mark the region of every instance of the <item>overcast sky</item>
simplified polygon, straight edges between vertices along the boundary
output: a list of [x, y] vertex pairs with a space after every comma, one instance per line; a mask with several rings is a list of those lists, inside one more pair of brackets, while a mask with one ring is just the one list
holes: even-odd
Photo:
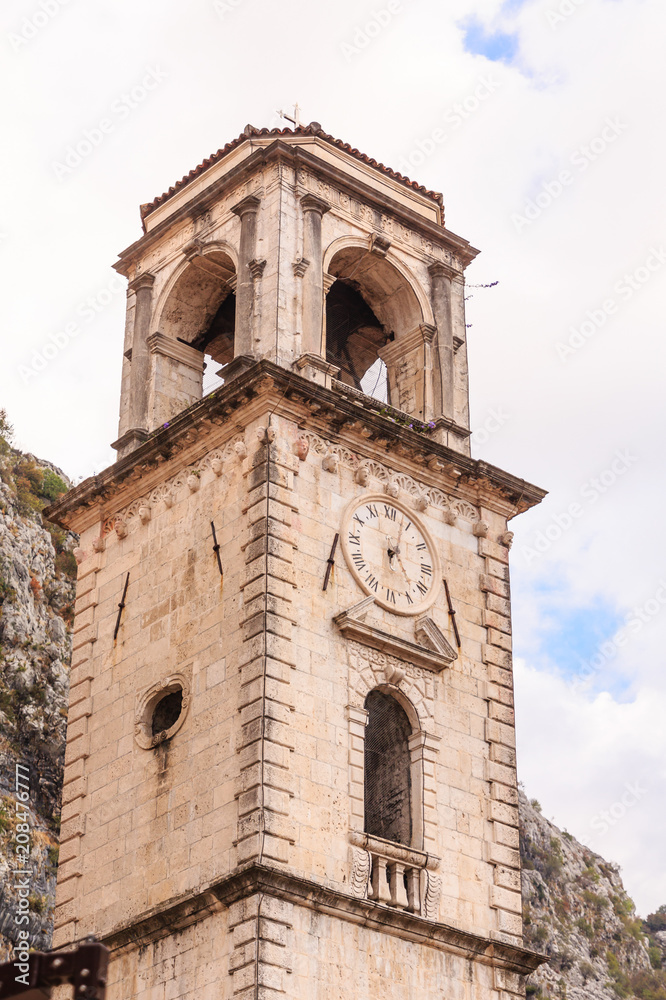
[[665, 250], [664, 119], [666, 6], [655, 0], [388, 0], [303, 3], [262, 0], [6, 0], [0, 16], [2, 115], [0, 250], [3, 278], [0, 398], [15, 426], [18, 446], [54, 461], [72, 478], [88, 476], [114, 460], [124, 312], [124, 284], [110, 268], [118, 252], [140, 236], [138, 205], [153, 198], [245, 127], [277, 124], [275, 110], [300, 102], [304, 121], [318, 120], [325, 130], [444, 194], [447, 225], [483, 251], [468, 271], [469, 284], [500, 283], [471, 291], [468, 313], [475, 454], [551, 491], [540, 507], [516, 520], [512, 554], [519, 775], [549, 817], [622, 867], [625, 883], [643, 915], [666, 901], [663, 855], [666, 791], [665, 671], [666, 575], [663, 490]]

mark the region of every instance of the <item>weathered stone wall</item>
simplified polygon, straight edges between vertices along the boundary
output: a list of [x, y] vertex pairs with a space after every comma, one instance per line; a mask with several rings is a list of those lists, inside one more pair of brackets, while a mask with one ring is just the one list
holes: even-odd
[[[92, 932], [106, 936], [179, 897], [202, 890], [248, 862], [271, 865], [361, 899], [353, 883], [353, 834], [363, 833], [363, 735], [357, 719], [369, 689], [393, 689], [411, 705], [425, 747], [420, 767], [421, 849], [442, 859], [428, 882], [428, 918], [506, 943], [521, 943], [517, 818], [513, 739], [505, 515], [476, 506], [404, 455], [378, 462], [376, 446], [312, 431], [278, 399], [255, 403], [246, 414], [246, 429], [211, 426], [204, 455], [197, 443], [126, 490], [100, 523], [92, 523], [82, 534], [72, 678], [55, 942], [58, 946]], [[343, 636], [331, 619], [363, 598], [339, 550], [328, 589], [322, 589], [327, 557], [344, 508], [353, 496], [389, 489], [407, 506], [426, 496], [430, 506], [420, 515], [435, 539], [457, 613], [463, 650], [440, 674]], [[172, 740], [146, 751], [134, 739], [138, 698], [152, 686], [176, 672], [187, 677], [192, 693], [184, 723]], [[421, 983], [439, 962], [455, 980], [455, 968], [425, 948], [422, 966], [398, 956], [384, 974], [398, 1000], [411, 967]], [[382, 946], [364, 940], [348, 983], [366, 977], [370, 997], [382, 984], [378, 954], [399, 946], [391, 936]], [[414, 621], [373, 606], [365, 622], [414, 643]], [[428, 613], [453, 647], [455, 643], [443, 590]], [[360, 929], [326, 927], [319, 955], [328, 964], [323, 941], [339, 937], [345, 952]], [[312, 953], [304, 928], [293, 935], [293, 961], [304, 964]], [[117, 642], [112, 638], [126, 573], [131, 574]], [[212, 547], [211, 519], [216, 526], [224, 572], [222, 583]], [[330, 989], [349, 989], [330, 958]], [[177, 935], [168, 947], [180, 955]]]

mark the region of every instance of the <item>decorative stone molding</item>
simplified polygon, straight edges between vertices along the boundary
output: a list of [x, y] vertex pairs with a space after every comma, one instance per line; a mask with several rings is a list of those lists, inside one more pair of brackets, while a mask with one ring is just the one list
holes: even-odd
[[303, 437], [299, 437], [294, 444], [294, 453], [296, 454], [300, 461], [306, 461], [309, 451], [309, 443], [307, 439]]
[[450, 644], [434, 621], [429, 616], [423, 616], [415, 621], [415, 636], [421, 641], [450, 662], [457, 658], [457, 653]]
[[369, 648], [353, 640], [348, 643], [348, 657], [350, 669], [350, 709], [365, 711], [364, 704], [368, 693], [375, 688], [390, 683], [386, 671], [397, 668], [405, 674], [400, 684], [400, 690], [411, 704], [422, 729], [431, 729], [434, 719], [435, 677], [432, 671], [373, 648]]
[[[115, 530], [119, 538], [125, 537], [129, 531], [133, 531], [140, 521], [140, 509], [145, 508], [152, 510], [162, 501], [168, 509], [172, 507], [178, 490], [187, 486], [190, 490], [189, 477], [196, 479], [197, 484], [195, 489], [199, 488], [201, 482], [199, 477], [194, 476], [195, 471], [201, 473], [210, 469], [216, 477], [220, 477], [225, 462], [236, 456], [244, 458], [247, 454], [244, 439], [238, 437], [221, 448], [213, 450], [196, 463], [196, 467], [188, 467], [166, 480], [150, 492], [133, 501], [127, 506], [105, 519], [102, 530], [103, 537]], [[239, 456], [239, 447], [244, 454]]]
[[474, 524], [473, 529], [473, 534], [478, 537], [487, 537], [489, 530], [489, 526], [487, 522], [483, 521], [479, 521]]
[[[182, 727], [188, 712], [190, 701], [190, 670], [178, 672], [165, 676], [137, 697], [135, 716], [134, 738], [137, 743], [142, 749], [150, 749], [171, 738]], [[169, 694], [178, 690], [182, 691], [182, 702], [181, 711], [175, 723], [167, 730], [153, 736], [152, 729], [152, 719], [153, 713], [158, 703]]]
[[310, 263], [310, 261], [302, 257], [300, 257], [292, 263], [293, 274], [297, 277], [303, 277]]
[[148, 344], [151, 354], [159, 354], [177, 361], [203, 374], [204, 362], [204, 353], [159, 332], [151, 335], [148, 339]]
[[[439, 896], [441, 888], [441, 879], [433, 873], [439, 866], [440, 859], [432, 855], [364, 833], [353, 832], [349, 835], [352, 846], [352, 870], [350, 880], [351, 893], [358, 898], [368, 898], [374, 902], [420, 914], [428, 919], [436, 920], [439, 912]], [[386, 876], [390, 872], [390, 883]]]
[[372, 233], [369, 239], [369, 247], [370, 251], [385, 258], [391, 246], [391, 240], [387, 237], [378, 233]]
[[[463, 263], [455, 252], [447, 246], [445, 240], [439, 242], [435, 235], [434, 227], [428, 226], [428, 238], [420, 233], [393, 212], [387, 212], [384, 204], [378, 218], [382, 233], [393, 242], [417, 252], [426, 260], [436, 258], [432, 262], [447, 265], [451, 275], [462, 274]], [[300, 167], [296, 174], [298, 186], [304, 189], [325, 194], [340, 215], [357, 225], [359, 221], [374, 229], [378, 213], [362, 201], [362, 195], [350, 193], [349, 188], [344, 190], [333, 183], [325, 183], [322, 188], [322, 180], [307, 168]]]
[[[479, 514], [472, 504], [460, 498], [452, 497], [435, 487], [424, 487], [409, 475], [395, 472], [377, 461], [363, 458], [342, 445], [331, 445], [312, 431], [304, 430], [300, 436], [309, 442], [309, 448], [315, 453], [323, 456], [327, 454], [335, 455], [340, 466], [353, 470], [355, 481], [362, 486], [368, 486], [374, 478], [386, 489], [387, 484], [396, 483], [400, 492], [406, 493], [413, 501], [415, 507], [425, 499], [427, 505], [445, 512], [446, 523], [454, 524], [458, 516], [472, 523], [478, 522]], [[448, 511], [451, 521], [446, 516]]]
[[326, 471], [333, 473], [337, 472], [338, 466], [338, 459], [336, 454], [332, 451], [328, 451], [324, 456], [322, 460], [322, 468]]
[[352, 868], [350, 880], [350, 890], [352, 895], [358, 898], [368, 898], [369, 884], [371, 869], [371, 856], [369, 851], [361, 848], [352, 847]]
[[254, 280], [260, 279], [262, 275], [267, 263], [266, 259], [257, 260], [256, 258], [248, 262], [248, 266]]
[[424, 880], [425, 886], [422, 898], [422, 915], [427, 919], [434, 920], [438, 920], [441, 892], [441, 877], [426, 869], [424, 872]]
[[[428, 648], [409, 641], [368, 624], [362, 620], [374, 598], [369, 597], [353, 607], [335, 616], [333, 620], [345, 638], [353, 639], [362, 644], [400, 658], [414, 664], [438, 673], [451, 664], [457, 655], [433, 622], [432, 627], [440, 636], [441, 649]], [[429, 645], [433, 645], [430, 635], [421, 629], [422, 633], [428, 636]]]

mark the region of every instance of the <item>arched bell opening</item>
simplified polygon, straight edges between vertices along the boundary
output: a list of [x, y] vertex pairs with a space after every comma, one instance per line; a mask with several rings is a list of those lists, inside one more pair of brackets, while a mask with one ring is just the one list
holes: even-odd
[[230, 255], [222, 250], [212, 250], [205, 253], [195, 253], [170, 290], [159, 320], [159, 330], [164, 336], [187, 346], [200, 353], [201, 357], [185, 352], [180, 362], [197, 372], [198, 396], [192, 395], [189, 402], [206, 394], [223, 383], [222, 369], [234, 358], [235, 349], [236, 303], [236, 268]]
[[384, 255], [365, 246], [347, 245], [333, 252], [325, 265], [328, 275], [333, 278], [326, 300], [325, 326], [326, 330], [326, 360], [340, 368], [340, 379], [356, 388], [414, 416], [426, 420], [426, 381], [431, 377], [429, 355], [424, 341], [425, 319], [424, 295], [417, 295], [416, 283], [403, 266], [395, 264]]
[[205, 396], [209, 392], [224, 384], [223, 370], [225, 366], [233, 360], [234, 354], [235, 321], [236, 313], [236, 295], [231, 291], [222, 302], [217, 311], [209, 327], [192, 342], [192, 347], [204, 353], [204, 362], [202, 395]]
[[353, 284], [337, 279], [330, 288], [326, 300], [326, 360], [340, 369], [339, 380], [375, 398], [388, 402], [388, 385], [386, 375], [386, 367], [378, 352], [392, 337], [385, 329], [358, 289]]

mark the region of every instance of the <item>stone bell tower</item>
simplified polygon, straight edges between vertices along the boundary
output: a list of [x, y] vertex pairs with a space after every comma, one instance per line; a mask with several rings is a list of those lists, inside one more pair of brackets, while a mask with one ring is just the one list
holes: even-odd
[[50, 517], [81, 535], [54, 942], [60, 948], [93, 934], [110, 947], [110, 1000], [224, 998], [502, 1000], [524, 996], [523, 979], [541, 960], [523, 947], [512, 690], [508, 520], [541, 500], [543, 491], [470, 456], [463, 271], [477, 251], [445, 228], [442, 199], [312, 125], [289, 130], [247, 129], [141, 211], [144, 232], [115, 265], [129, 279], [117, 463], [74, 489], [50, 509]]

